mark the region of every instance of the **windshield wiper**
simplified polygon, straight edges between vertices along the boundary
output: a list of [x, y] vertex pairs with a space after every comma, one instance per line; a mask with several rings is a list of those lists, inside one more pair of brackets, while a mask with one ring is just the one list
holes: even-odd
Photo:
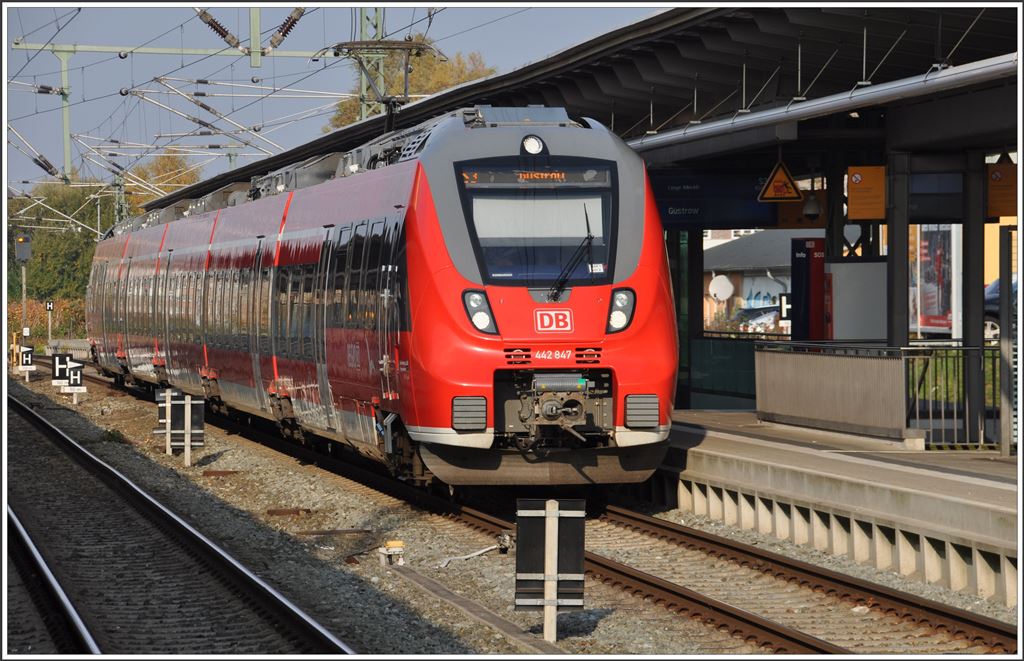
[[584, 212], [587, 231], [587, 235], [582, 240], [550, 289], [548, 293], [548, 300], [551, 302], [556, 302], [565, 288], [567, 282], [585, 254], [590, 254], [591, 247], [594, 237], [591, 232], [586, 206], [584, 203]]

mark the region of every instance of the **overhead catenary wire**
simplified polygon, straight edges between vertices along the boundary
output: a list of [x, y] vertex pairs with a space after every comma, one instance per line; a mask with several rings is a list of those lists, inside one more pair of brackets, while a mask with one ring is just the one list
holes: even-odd
[[54, 34], [38, 49], [32, 54], [16, 73], [10, 78], [16, 78], [31, 62], [36, 56], [46, 48], [60, 32], [64, 29], [79, 15], [82, 10], [81, 8], [77, 8], [72, 16], [62, 25], [58, 24], [58, 28]]
[[526, 12], [532, 9], [532, 7], [528, 7], [523, 9], [513, 12], [491, 20], [459, 31], [434, 40], [434, 43], [438, 43], [444, 40], [467, 33], [471, 31], [475, 30], [512, 17]]

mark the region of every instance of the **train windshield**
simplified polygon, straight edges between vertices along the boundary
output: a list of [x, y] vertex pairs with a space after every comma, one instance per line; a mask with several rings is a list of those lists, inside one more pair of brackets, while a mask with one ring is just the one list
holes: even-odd
[[[613, 170], [608, 163], [588, 163], [569, 166], [468, 165], [459, 168], [467, 216], [478, 259], [486, 282], [490, 284], [517, 284], [531, 286], [549, 286], [562, 276], [568, 284], [601, 284], [609, 281], [613, 256]], [[584, 252], [574, 259], [578, 251]]]

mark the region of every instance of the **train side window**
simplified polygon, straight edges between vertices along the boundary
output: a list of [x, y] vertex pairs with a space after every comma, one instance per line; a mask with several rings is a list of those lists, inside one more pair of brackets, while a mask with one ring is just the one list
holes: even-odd
[[289, 271], [287, 267], [280, 267], [277, 271], [277, 282], [275, 290], [276, 309], [274, 310], [275, 320], [275, 336], [276, 340], [274, 349], [275, 353], [282, 354], [287, 350], [286, 339], [287, 341], [288, 305], [288, 297]]
[[239, 312], [239, 350], [247, 352], [250, 350], [249, 342], [250, 324], [250, 305], [252, 300], [251, 296], [250, 279], [251, 271], [247, 268], [239, 271], [239, 292], [238, 296]]
[[344, 327], [345, 306], [347, 298], [347, 287], [346, 283], [351, 232], [351, 228], [345, 227], [340, 230], [338, 239], [331, 262], [332, 279], [328, 281], [328, 290], [334, 289], [329, 302], [330, 306], [327, 321], [327, 326], [337, 328]]
[[257, 295], [258, 308], [257, 309], [258, 341], [257, 352], [268, 356], [271, 352], [270, 340], [271, 336], [271, 303], [273, 294], [271, 288], [271, 273], [269, 268], [265, 268], [260, 271], [258, 287], [259, 291]]
[[301, 327], [301, 343], [300, 352], [302, 357], [311, 359], [313, 355], [313, 335], [315, 312], [316, 265], [310, 264], [303, 267], [303, 276], [300, 305], [302, 322]]
[[201, 335], [201, 288], [202, 284], [199, 272], [193, 272], [191, 275], [190, 299], [191, 303], [190, 330], [190, 342], [195, 345], [201, 344], [202, 340]]
[[398, 310], [398, 331], [409, 331], [411, 326], [409, 315], [408, 270], [404, 228], [400, 226], [396, 240], [396, 255], [394, 261], [396, 272], [393, 282], [394, 293], [397, 298], [396, 303]]
[[226, 273], [218, 270], [215, 282], [215, 294], [214, 299], [215, 305], [210, 309], [210, 314], [214, 322], [213, 325], [217, 339], [218, 346], [224, 347], [226, 338], [225, 319], [226, 315], [225, 304], [226, 303], [224, 286]]
[[290, 354], [294, 357], [301, 355], [302, 343], [302, 310], [301, 306], [302, 292], [303, 266], [293, 266], [291, 270], [289, 297], [289, 346]]
[[362, 324], [360, 317], [363, 307], [362, 286], [363, 266], [367, 229], [367, 221], [362, 221], [354, 229], [350, 251], [348, 274], [348, 296], [345, 327], [349, 329], [360, 328]]
[[238, 325], [237, 318], [238, 303], [237, 296], [237, 271], [230, 270], [226, 272], [226, 294], [227, 298], [225, 304], [228, 313], [225, 322], [225, 334], [226, 346], [233, 349], [237, 349], [237, 329]]
[[182, 306], [185, 313], [183, 317], [183, 341], [190, 344], [193, 340], [192, 329], [195, 303], [194, 296], [194, 274], [190, 271], [185, 274], [183, 285], [183, 297]]
[[203, 310], [203, 316], [205, 320], [205, 329], [206, 340], [209, 345], [213, 346], [217, 346], [217, 335], [215, 321], [215, 317], [213, 313], [216, 303], [216, 287], [217, 271], [209, 271], [204, 274], [203, 281], [204, 285]]
[[221, 346], [226, 348], [230, 346], [230, 313], [231, 309], [230, 290], [230, 273], [223, 271], [220, 273], [219, 284], [218, 306], [214, 311], [218, 318], [218, 325], [221, 338], [220, 339]]
[[180, 273], [176, 273], [172, 282], [173, 292], [172, 306], [170, 311], [172, 330], [172, 336], [175, 341], [180, 341], [180, 333], [182, 309], [181, 298], [181, 294], [182, 278]]
[[372, 223], [368, 244], [364, 281], [362, 287], [364, 294], [365, 306], [363, 312], [363, 328], [372, 329], [377, 326], [378, 303], [380, 299], [379, 290], [381, 279], [382, 251], [384, 242], [384, 228], [385, 224], [382, 220]]

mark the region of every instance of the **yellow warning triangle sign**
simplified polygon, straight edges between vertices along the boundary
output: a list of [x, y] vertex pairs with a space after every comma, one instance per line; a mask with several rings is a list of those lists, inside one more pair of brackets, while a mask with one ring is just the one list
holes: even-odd
[[759, 202], [779, 202], [802, 201], [803, 197], [802, 193], [797, 187], [788, 169], [783, 162], [778, 161], [758, 197]]

